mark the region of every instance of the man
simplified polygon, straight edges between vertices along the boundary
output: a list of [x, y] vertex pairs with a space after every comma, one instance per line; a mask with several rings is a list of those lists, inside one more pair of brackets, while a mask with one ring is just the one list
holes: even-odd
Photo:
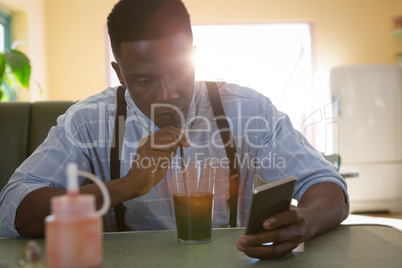
[[[62, 116], [58, 118], [58, 125], [51, 130], [47, 139], [16, 171], [0, 195], [0, 236], [42, 236], [44, 229], [43, 220], [50, 212], [49, 201], [51, 197], [65, 193], [66, 184], [65, 167], [68, 162], [77, 162], [81, 170], [90, 171], [104, 180], [111, 196], [112, 207], [123, 202], [125, 209], [125, 223], [129, 230], [175, 229], [173, 204], [167, 173], [169, 163], [180, 145], [185, 147], [184, 154], [185, 159], [225, 159], [226, 155], [213, 114], [204, 81], [194, 82], [194, 76], [192, 35], [188, 13], [181, 0], [120, 0], [113, 9], [108, 18], [108, 28], [113, 51], [116, 59], [112, 64], [125, 91], [127, 118], [121, 155], [120, 178], [110, 181], [110, 148], [116, 113], [116, 88], [109, 88], [74, 105]], [[266, 231], [255, 235], [245, 235], [238, 239], [237, 248], [249, 256], [262, 259], [278, 257], [288, 253], [303, 241], [337, 226], [348, 216], [348, 199], [345, 182], [328, 162], [306, 142], [301, 134], [294, 130], [287, 116], [277, 110], [267, 98], [250, 89], [220, 82], [218, 86], [224, 110], [230, 124], [240, 163], [239, 188], [238, 226], [245, 226], [254, 174], [260, 174], [263, 179], [271, 182], [294, 174], [298, 179], [294, 195], [299, 205], [265, 220], [264, 227]], [[214, 227], [229, 227], [229, 201], [228, 168], [218, 168], [215, 194]], [[92, 183], [80, 187], [80, 192], [95, 194], [99, 207], [102, 202], [99, 190]], [[104, 230], [116, 230], [112, 208], [104, 218]], [[268, 242], [273, 242], [272, 246], [262, 245]]]

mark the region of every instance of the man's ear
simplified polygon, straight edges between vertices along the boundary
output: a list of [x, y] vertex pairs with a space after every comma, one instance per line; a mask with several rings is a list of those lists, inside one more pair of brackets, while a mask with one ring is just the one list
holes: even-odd
[[119, 65], [115, 62], [111, 62], [112, 67], [114, 70], [121, 84], [124, 88], [127, 88], [124, 81], [123, 77], [121, 73]]

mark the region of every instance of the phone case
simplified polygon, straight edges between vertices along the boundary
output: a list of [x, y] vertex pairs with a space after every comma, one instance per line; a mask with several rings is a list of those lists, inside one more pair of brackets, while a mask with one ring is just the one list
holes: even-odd
[[[293, 176], [255, 187], [252, 193], [245, 234], [253, 234], [265, 231], [263, 224], [264, 220], [278, 213], [289, 209], [291, 202], [295, 185], [297, 180], [295, 176]], [[259, 177], [254, 179], [260, 179], [259, 175], [255, 175]]]

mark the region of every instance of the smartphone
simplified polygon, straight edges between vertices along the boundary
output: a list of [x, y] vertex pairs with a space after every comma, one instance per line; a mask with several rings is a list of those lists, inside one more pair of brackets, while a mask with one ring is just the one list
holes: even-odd
[[[256, 234], [265, 231], [263, 224], [264, 220], [276, 214], [289, 209], [291, 203], [295, 185], [297, 180], [295, 176], [291, 176], [277, 181], [271, 182], [255, 187], [254, 188], [252, 193], [245, 232], [245, 234]], [[253, 179], [256, 181], [261, 179], [259, 175]]]

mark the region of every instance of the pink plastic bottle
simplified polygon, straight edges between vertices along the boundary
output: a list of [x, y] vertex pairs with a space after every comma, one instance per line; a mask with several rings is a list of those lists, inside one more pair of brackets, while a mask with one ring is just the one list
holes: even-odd
[[[45, 228], [47, 260], [47, 267], [52, 268], [74, 267], [75, 268], [89, 268], [102, 267], [102, 215], [107, 212], [110, 206], [110, 199], [109, 194], [106, 188], [100, 180], [90, 173], [77, 170], [77, 165], [71, 162], [67, 168], [67, 175], [68, 179], [66, 195], [54, 197], [51, 201], [51, 208], [52, 214], [45, 219]], [[87, 177], [97, 183], [103, 194], [104, 205], [99, 211], [95, 211], [95, 196], [87, 194], [79, 194], [77, 175]]]

